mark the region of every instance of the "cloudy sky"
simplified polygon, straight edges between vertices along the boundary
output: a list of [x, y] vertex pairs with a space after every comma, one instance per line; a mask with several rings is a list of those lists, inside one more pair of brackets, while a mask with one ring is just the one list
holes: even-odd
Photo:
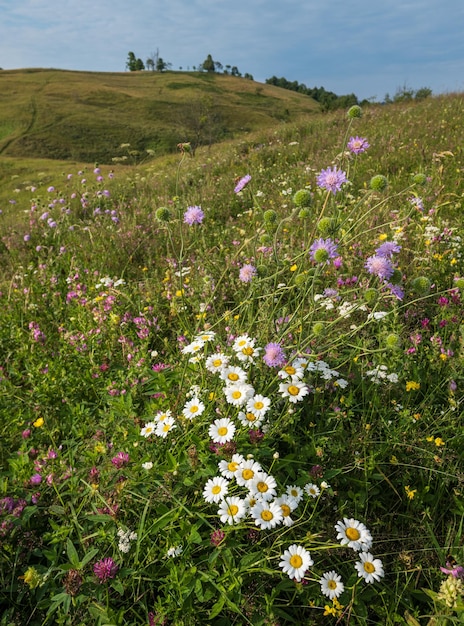
[[0, 0], [0, 67], [7, 69], [38, 67], [93, 71], [124, 71], [129, 50], [144, 61], [158, 50], [161, 57], [172, 64], [172, 69], [191, 69], [203, 62], [208, 54], [224, 65], [236, 65], [241, 73], [249, 72], [259, 83], [274, 75], [304, 84], [308, 87], [321, 86], [340, 95], [354, 92], [360, 99], [371, 98], [382, 101], [386, 93], [392, 95], [403, 86], [414, 89], [429, 87], [436, 94], [464, 90], [464, 0], [296, 0], [77, 0]]

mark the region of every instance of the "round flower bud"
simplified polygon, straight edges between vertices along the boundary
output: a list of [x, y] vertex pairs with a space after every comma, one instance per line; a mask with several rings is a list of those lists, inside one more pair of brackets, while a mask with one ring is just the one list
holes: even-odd
[[324, 236], [333, 235], [336, 229], [336, 223], [334, 219], [329, 217], [322, 217], [317, 224], [317, 230]]
[[263, 217], [265, 222], [271, 224], [275, 223], [277, 219], [277, 214], [274, 210], [270, 209], [264, 212]]
[[314, 251], [313, 256], [314, 261], [316, 261], [316, 263], [325, 263], [330, 257], [328, 250], [324, 248], [318, 248], [318, 249]]
[[299, 287], [301, 287], [305, 285], [307, 281], [307, 276], [305, 273], [301, 273], [301, 274], [296, 275], [294, 279], [295, 280], [295, 284]]
[[294, 204], [298, 207], [308, 207], [311, 205], [312, 199], [310, 191], [307, 189], [300, 189], [294, 194], [293, 199]]
[[370, 181], [370, 187], [372, 190], [379, 191], [384, 191], [388, 185], [388, 181], [386, 177], [382, 175], [379, 174], [372, 177]]
[[266, 233], [265, 233], [260, 236], [260, 243], [263, 245], [270, 245], [272, 242], [272, 238]]
[[168, 208], [164, 207], [161, 207], [156, 210], [155, 215], [156, 219], [161, 222], [169, 222], [171, 218], [171, 214]]
[[259, 277], [263, 277], [267, 276], [268, 272], [268, 266], [264, 264], [261, 264], [257, 266], [256, 271], [257, 269], [257, 274]]
[[402, 282], [402, 273], [400, 270], [396, 269], [395, 269], [392, 275], [389, 280], [392, 284], [396, 285]]
[[454, 284], [455, 284], [456, 287], [460, 289], [464, 289], [464, 277], [460, 277], [456, 279]]
[[415, 184], [423, 186], [424, 185], [427, 183], [427, 178], [425, 174], [421, 173], [418, 173], [413, 176], [413, 181]]
[[312, 331], [315, 336], [318, 336], [322, 334], [324, 330], [324, 323], [322, 322], [315, 322], [312, 327]]
[[302, 208], [301, 208], [298, 214], [298, 217], [301, 219], [307, 219], [311, 216], [311, 212], [308, 207], [304, 207]]
[[355, 105], [351, 107], [350, 108], [347, 113], [348, 118], [351, 119], [360, 118], [362, 115], [362, 110], [360, 106], [356, 105]]
[[364, 297], [367, 304], [371, 305], [375, 303], [378, 297], [378, 293], [377, 289], [373, 288], [368, 288], [364, 293]]
[[419, 276], [413, 280], [412, 285], [415, 292], [421, 295], [425, 295], [429, 292], [431, 285], [430, 279], [425, 276]]
[[396, 350], [400, 348], [401, 346], [401, 339], [399, 335], [395, 333], [389, 333], [385, 339], [385, 344], [388, 350]]

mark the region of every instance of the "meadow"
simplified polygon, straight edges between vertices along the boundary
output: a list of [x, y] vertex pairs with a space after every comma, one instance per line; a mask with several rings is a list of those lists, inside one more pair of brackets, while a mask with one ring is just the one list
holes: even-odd
[[464, 295], [462, 94], [448, 94], [419, 102], [358, 107], [277, 124], [192, 153], [188, 141], [179, 144], [179, 152], [132, 166], [43, 162], [41, 169], [25, 171], [17, 157], [1, 157], [9, 168], [2, 182], [1, 244], [0, 297], [0, 625], [259, 626], [340, 624], [429, 626], [461, 624], [464, 616], [463, 479], [463, 299]]

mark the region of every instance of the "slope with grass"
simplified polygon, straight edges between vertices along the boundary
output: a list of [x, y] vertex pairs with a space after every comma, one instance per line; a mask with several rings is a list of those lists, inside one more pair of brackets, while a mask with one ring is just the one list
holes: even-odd
[[4, 156], [67, 159], [90, 162], [111, 163], [113, 157], [119, 156], [119, 145], [129, 143], [132, 149], [142, 153], [148, 149], [160, 154], [173, 151], [177, 143], [191, 140], [194, 133], [205, 143], [266, 127], [319, 111], [319, 105], [311, 98], [275, 87], [232, 76], [201, 73], [176, 72], [156, 73], [152, 72], [102, 73], [33, 69], [0, 71], [0, 154]]

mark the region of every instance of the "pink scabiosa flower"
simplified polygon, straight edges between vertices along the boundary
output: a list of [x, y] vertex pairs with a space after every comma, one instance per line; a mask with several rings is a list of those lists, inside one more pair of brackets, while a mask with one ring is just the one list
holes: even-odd
[[204, 213], [200, 206], [189, 206], [184, 214], [184, 223], [189, 224], [187, 225], [201, 224], [204, 218]]
[[366, 260], [365, 267], [369, 273], [376, 276], [381, 279], [388, 280], [393, 275], [394, 271], [393, 266], [391, 262], [387, 257], [378, 255], [373, 255]]
[[347, 180], [345, 171], [339, 170], [336, 165], [333, 169], [330, 167], [320, 172], [317, 178], [317, 185], [321, 188], [325, 189], [330, 192], [334, 194], [342, 189], [341, 187]]
[[286, 362], [286, 358], [283, 350], [280, 344], [275, 342], [271, 342], [265, 346], [263, 360], [266, 365], [270, 367], [282, 367]]
[[95, 574], [99, 580], [100, 584], [102, 584], [109, 580], [113, 579], [116, 575], [119, 568], [111, 557], [107, 557], [102, 559], [94, 564], [93, 570]]
[[331, 259], [337, 257], [337, 244], [330, 238], [326, 239], [320, 238], [313, 242], [310, 248], [310, 259], [318, 263], [325, 263]]
[[239, 272], [239, 277], [240, 281], [246, 283], [250, 283], [255, 276], [256, 276], [257, 272], [256, 268], [252, 265], [250, 264], [246, 264], [241, 267], [241, 268]]
[[234, 189], [234, 192], [237, 193], [241, 192], [250, 181], [252, 177], [250, 177], [252, 176], [248, 174], [239, 179]]
[[348, 150], [354, 154], [360, 154], [366, 151], [370, 146], [367, 139], [357, 136], [355, 137], [351, 137], [348, 142], [347, 145]]
[[111, 462], [115, 467], [119, 469], [125, 466], [129, 461], [129, 454], [124, 452], [118, 452], [111, 460]]

